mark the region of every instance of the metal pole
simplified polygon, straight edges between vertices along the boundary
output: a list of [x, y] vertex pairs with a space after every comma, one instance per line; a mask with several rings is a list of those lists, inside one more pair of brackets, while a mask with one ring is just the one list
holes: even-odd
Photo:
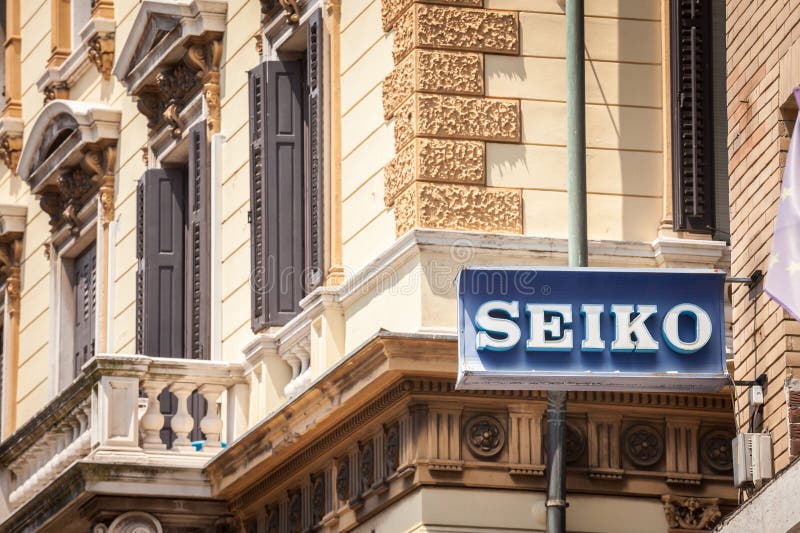
[[[584, 0], [566, 0], [566, 11], [567, 136], [568, 176], [568, 249], [570, 266], [584, 267], [588, 265], [586, 194], [585, 129], [585, 77], [584, 54]], [[552, 533], [564, 533], [566, 529], [566, 474], [564, 453], [564, 426], [566, 417], [567, 391], [548, 391], [547, 403], [548, 444], [547, 449], [547, 532]]]

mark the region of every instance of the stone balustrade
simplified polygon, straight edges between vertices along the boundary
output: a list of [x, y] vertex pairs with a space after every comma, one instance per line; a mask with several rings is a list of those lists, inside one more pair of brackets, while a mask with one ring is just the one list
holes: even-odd
[[[85, 365], [80, 376], [29, 421], [0, 445], [0, 464], [3, 468], [3, 494], [10, 509], [16, 509], [79, 461], [150, 464], [180, 464], [201, 468], [208, 458], [221, 450], [223, 441], [234, 438], [246, 428], [249, 391], [240, 363], [159, 358], [131, 355], [99, 354]], [[190, 412], [190, 398], [195, 390], [205, 400], [207, 408], [198, 425], [204, 437], [200, 450], [189, 439], [196, 421]], [[167, 391], [176, 397], [177, 409], [170, 417], [161, 413], [159, 395]], [[165, 443], [161, 437], [163, 429], [170, 429], [175, 437]]]
[[283, 389], [287, 397], [292, 397], [305, 390], [312, 380], [310, 351], [309, 348], [309, 339], [306, 334], [293, 344], [284, 348], [279, 352], [281, 357], [292, 369], [292, 378]]

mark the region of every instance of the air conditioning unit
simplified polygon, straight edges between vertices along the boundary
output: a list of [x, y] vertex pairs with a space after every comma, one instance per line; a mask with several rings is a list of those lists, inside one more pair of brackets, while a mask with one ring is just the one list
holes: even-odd
[[759, 487], [767, 480], [773, 477], [773, 469], [771, 435], [764, 433], [740, 433], [732, 440], [732, 449], [734, 465], [734, 484], [738, 487], [752, 486]]

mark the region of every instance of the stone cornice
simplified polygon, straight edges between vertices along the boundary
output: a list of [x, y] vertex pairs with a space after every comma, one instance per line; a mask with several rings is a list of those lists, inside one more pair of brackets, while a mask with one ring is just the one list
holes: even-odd
[[[304, 392], [276, 409], [273, 413], [232, 444], [207, 465], [215, 497], [241, 498], [235, 505], [247, 506], [250, 498], [257, 498], [266, 486], [274, 487], [306, 465], [315, 461], [364, 424], [378, 422], [377, 416], [403, 398], [411, 396], [458, 403], [501, 400], [503, 406], [511, 402], [545, 402], [544, 391], [454, 391], [456, 366], [456, 340], [454, 335], [412, 334], [396, 334], [382, 332], [375, 335], [313, 382]], [[603, 410], [609, 416], [663, 417], [667, 413], [674, 413], [680, 418], [702, 416], [705, 423], [729, 426], [730, 399], [724, 395], [693, 395], [650, 393], [570, 392], [570, 407], [579, 410]]]

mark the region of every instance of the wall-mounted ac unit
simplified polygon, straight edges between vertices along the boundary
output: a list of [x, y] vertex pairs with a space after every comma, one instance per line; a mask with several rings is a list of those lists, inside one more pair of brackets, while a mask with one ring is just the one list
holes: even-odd
[[732, 440], [732, 447], [734, 467], [734, 484], [738, 487], [753, 486], [760, 487], [764, 481], [770, 479], [773, 475], [773, 469], [771, 435], [764, 433], [740, 433]]

